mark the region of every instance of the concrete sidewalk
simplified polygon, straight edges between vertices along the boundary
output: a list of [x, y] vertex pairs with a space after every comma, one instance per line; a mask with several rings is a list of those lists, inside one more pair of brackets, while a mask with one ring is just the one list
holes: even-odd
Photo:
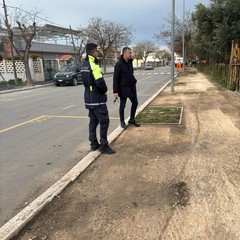
[[113, 155], [102, 155], [95, 153], [96, 160], [43, 209], [14, 239], [95, 240], [124, 240], [128, 239], [151, 240], [159, 239], [164, 240], [240, 240], [240, 99], [240, 95], [219, 89], [202, 74], [198, 73], [176, 78], [173, 96], [169, 86], [152, 101], [150, 105], [184, 107], [184, 113], [181, 125], [143, 125], [139, 128], [129, 126], [110, 144], [117, 152]]

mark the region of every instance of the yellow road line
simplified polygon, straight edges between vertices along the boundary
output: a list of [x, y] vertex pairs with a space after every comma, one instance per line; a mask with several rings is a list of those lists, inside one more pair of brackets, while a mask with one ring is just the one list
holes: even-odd
[[[87, 119], [90, 117], [86, 116], [58, 116], [52, 115], [54, 116], [48, 115], [46, 116], [50, 118], [48, 119], [55, 118], [60, 118], [75, 119]], [[117, 120], [120, 118], [114, 117], [110, 117], [111, 120]]]
[[[30, 123], [40, 123], [47, 120], [55, 118], [76, 119], [87, 119], [90, 117], [86, 116], [63, 116], [47, 115], [43, 115], [38, 117], [22, 123], [0, 130], [0, 133], [2, 133], [16, 128], [27, 124]], [[111, 120], [119, 120], [119, 118], [115, 117], [110, 117]]]
[[89, 117], [85, 116], [59, 116], [51, 115], [47, 115], [50, 119], [55, 118], [60, 118], [75, 119], [86, 119]]
[[46, 116], [45, 115], [41, 115], [43, 116], [38, 117], [22, 123], [18, 124], [8, 128], [6, 128], [2, 130], [0, 130], [0, 133], [2, 133], [18, 127], [25, 125], [29, 123], [34, 123], [32, 122], [37, 121], [41, 118]]

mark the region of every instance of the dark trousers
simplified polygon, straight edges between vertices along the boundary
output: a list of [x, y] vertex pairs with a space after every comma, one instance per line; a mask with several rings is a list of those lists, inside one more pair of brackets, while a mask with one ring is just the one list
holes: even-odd
[[[137, 108], [138, 104], [138, 100], [137, 97], [132, 97], [134, 98], [129, 98], [132, 104], [131, 107], [130, 116], [130, 120], [134, 120], [135, 119], [135, 115]], [[120, 121], [123, 122], [125, 118], [124, 117], [124, 110], [126, 105], [127, 99], [128, 98], [124, 98], [120, 97], [120, 105], [119, 109]]]
[[96, 130], [99, 123], [100, 125], [100, 143], [101, 145], [105, 145], [108, 144], [107, 137], [107, 133], [109, 125], [109, 117], [108, 110], [106, 104], [102, 105], [101, 105], [98, 107], [93, 109], [89, 109], [89, 116], [90, 120], [89, 125], [89, 140], [91, 143], [95, 141], [97, 141], [97, 137]]

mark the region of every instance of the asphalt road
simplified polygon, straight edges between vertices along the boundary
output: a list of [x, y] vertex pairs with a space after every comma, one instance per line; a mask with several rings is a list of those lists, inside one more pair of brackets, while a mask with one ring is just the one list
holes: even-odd
[[[9, 93], [0, 95], [0, 107], [1, 111], [0, 120], [0, 195], [0, 227], [9, 220], [54, 183], [58, 180], [89, 152], [88, 131], [88, 122], [87, 111], [84, 106], [83, 101], [83, 96], [84, 88], [82, 84], [75, 87], [68, 86], [58, 87], [52, 86], [31, 90]], [[170, 68], [166, 67], [156, 68], [152, 71], [136, 71], [135, 75], [138, 80], [137, 88], [138, 92], [139, 106], [143, 103], [163, 86], [166, 82], [170, 80]], [[119, 125], [118, 108], [118, 103], [113, 104], [112, 83], [112, 75], [106, 75], [105, 79], [109, 88], [108, 99], [108, 106], [110, 118], [110, 123], [109, 134]], [[130, 103], [128, 100], [125, 112], [126, 119], [129, 115]]]

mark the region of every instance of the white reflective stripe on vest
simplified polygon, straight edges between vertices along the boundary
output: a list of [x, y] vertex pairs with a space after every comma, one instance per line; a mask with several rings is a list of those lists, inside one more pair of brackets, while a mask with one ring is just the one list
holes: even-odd
[[101, 103], [85, 103], [85, 105], [92, 106], [103, 105], [107, 103], [105, 102]]

